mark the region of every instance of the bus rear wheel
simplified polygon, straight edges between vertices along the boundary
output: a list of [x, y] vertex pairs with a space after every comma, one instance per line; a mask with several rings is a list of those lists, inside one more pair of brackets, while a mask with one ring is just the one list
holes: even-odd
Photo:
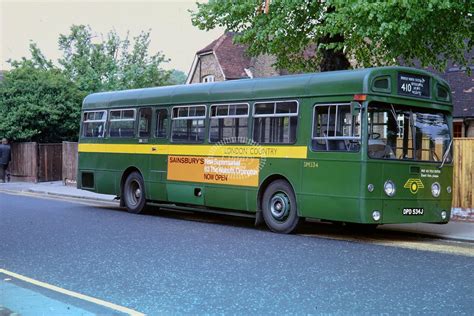
[[145, 188], [143, 178], [140, 173], [135, 171], [129, 174], [124, 184], [123, 190], [123, 194], [124, 204], [127, 209], [130, 213], [138, 214], [142, 212], [146, 205], [146, 201]]
[[262, 212], [266, 224], [271, 231], [278, 233], [290, 233], [295, 230], [299, 223], [300, 219], [297, 213], [297, 208], [295, 195], [289, 183], [283, 180], [276, 180], [267, 187], [263, 195], [262, 202]]

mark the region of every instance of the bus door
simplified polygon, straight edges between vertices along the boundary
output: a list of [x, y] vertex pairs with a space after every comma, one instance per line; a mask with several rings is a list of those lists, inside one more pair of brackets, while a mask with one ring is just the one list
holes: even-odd
[[351, 220], [351, 214], [357, 215], [360, 181], [360, 145], [361, 121], [359, 109], [354, 110], [350, 102], [345, 103], [333, 103], [317, 104], [313, 107], [312, 120], [312, 131], [310, 147], [308, 158], [303, 164], [302, 194], [303, 216], [336, 220]]
[[167, 158], [167, 149], [169, 130], [169, 114], [167, 108], [155, 108], [151, 111], [153, 128], [152, 129], [152, 134], [149, 140], [150, 153], [148, 156], [149, 158], [148, 177], [146, 177], [148, 180], [147, 186], [148, 190], [147, 195], [149, 199], [160, 201], [167, 201], [166, 186]]

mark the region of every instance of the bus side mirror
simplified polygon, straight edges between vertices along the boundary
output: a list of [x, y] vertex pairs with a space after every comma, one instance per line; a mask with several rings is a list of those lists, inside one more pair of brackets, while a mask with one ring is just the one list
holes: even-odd
[[362, 107], [360, 103], [356, 101], [352, 101], [351, 104], [351, 112], [352, 116], [358, 116], [361, 111]]

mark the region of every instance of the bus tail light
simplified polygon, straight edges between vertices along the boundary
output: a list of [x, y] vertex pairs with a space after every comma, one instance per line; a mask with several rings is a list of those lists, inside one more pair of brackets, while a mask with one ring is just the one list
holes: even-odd
[[354, 100], [357, 101], [366, 101], [367, 97], [367, 95], [363, 94], [355, 94], [354, 96]]

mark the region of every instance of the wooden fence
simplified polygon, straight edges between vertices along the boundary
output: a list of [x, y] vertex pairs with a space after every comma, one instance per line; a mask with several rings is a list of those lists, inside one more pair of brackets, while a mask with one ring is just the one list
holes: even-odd
[[63, 142], [62, 151], [63, 160], [62, 163], [62, 178], [63, 182], [67, 185], [76, 185], [77, 177], [78, 150], [78, 142]]
[[38, 160], [38, 156], [37, 143], [31, 142], [26, 142], [24, 143], [13, 143], [11, 146], [12, 155], [12, 159], [9, 167], [9, 171], [11, 175], [11, 181], [22, 181], [37, 182], [38, 180], [37, 172]]
[[24, 143], [14, 143], [11, 145], [12, 149], [12, 160], [9, 169], [12, 181], [18, 181], [41, 182], [62, 180], [62, 166], [63, 156], [62, 149], [63, 145], [61, 143], [45, 144], [39, 144], [35, 142], [28, 142]]
[[38, 182], [54, 181], [61, 180], [62, 172], [62, 144], [53, 143], [51, 144], [38, 144], [38, 156], [39, 160], [38, 169]]
[[453, 208], [474, 209], [474, 188], [473, 184], [474, 178], [474, 138], [456, 138], [453, 143], [454, 157], [453, 193]]

